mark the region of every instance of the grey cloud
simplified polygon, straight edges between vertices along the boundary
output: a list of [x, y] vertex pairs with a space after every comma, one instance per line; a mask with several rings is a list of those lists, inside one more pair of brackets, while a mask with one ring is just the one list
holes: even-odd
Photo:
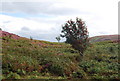
[[[59, 36], [59, 32], [61, 31], [56, 30], [58, 31], [54, 31], [57, 29], [52, 29], [49, 31], [53, 30], [53, 32], [46, 31], [36, 30], [24, 31], [22, 31], [27, 28], [24, 27], [22, 28], [23, 30], [21, 30], [14, 34], [16, 34], [20, 36], [28, 38], [32, 37], [34, 39], [38, 40], [42, 40], [54, 42], [56, 42], [58, 41], [54, 38], [58, 36]], [[65, 41], [65, 39], [60, 40], [63, 41]], [[14, 33], [14, 32], [13, 31], [13, 33]]]
[[12, 21], [5, 21], [2, 23], [10, 23]]
[[[31, 14], [30, 13], [32, 14], [33, 13], [38, 13], [39, 9], [37, 8], [42, 7], [40, 4], [31, 2], [2, 2], [2, 9], [1, 7], [2, 10], [0, 11], [6, 12], [10, 12], [14, 13], [15, 12], [27, 13]], [[40, 5], [40, 6], [39, 7], [39, 5]]]
[[79, 14], [85, 14], [88, 12], [85, 12], [78, 10], [67, 7], [61, 7], [63, 6], [59, 7], [53, 5], [57, 3], [53, 2], [2, 2], [2, 9], [1, 7], [0, 11], [4, 12], [15, 13], [20, 13], [35, 14], [40, 14], [55, 15], [69, 15], [78, 13]]
[[22, 27], [21, 30], [24, 31], [28, 31], [31, 30], [27, 27]]

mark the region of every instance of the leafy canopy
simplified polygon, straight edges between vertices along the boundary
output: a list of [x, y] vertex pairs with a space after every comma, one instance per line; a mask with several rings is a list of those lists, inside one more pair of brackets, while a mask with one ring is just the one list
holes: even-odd
[[84, 20], [83, 22], [80, 18], [76, 18], [76, 21], [68, 20], [62, 27], [62, 31], [60, 32], [64, 34], [59, 35], [62, 37], [66, 37], [66, 43], [70, 43], [74, 49], [78, 50], [80, 53], [80, 55], [83, 55], [83, 53], [85, 50], [87, 46], [89, 41], [88, 40], [88, 35], [89, 37], [86, 25], [84, 22]]

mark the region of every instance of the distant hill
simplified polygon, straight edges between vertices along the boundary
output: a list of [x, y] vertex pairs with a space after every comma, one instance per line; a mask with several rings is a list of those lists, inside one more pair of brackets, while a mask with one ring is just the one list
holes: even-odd
[[90, 38], [89, 39], [91, 43], [98, 42], [107, 41], [120, 42], [120, 38], [119, 40], [120, 36], [120, 35], [103, 35], [99, 36], [95, 36]]
[[[91, 37], [89, 38], [90, 42], [91, 43], [98, 42], [107, 41], [120, 42], [120, 41], [119, 37], [120, 39], [120, 35], [100, 35], [102, 36], [97, 36]], [[7, 36], [14, 39], [24, 38], [25, 37], [21, 37], [15, 34], [4, 31], [1, 31], [0, 29], [0, 37], [3, 36], [1, 37], [6, 37]]]

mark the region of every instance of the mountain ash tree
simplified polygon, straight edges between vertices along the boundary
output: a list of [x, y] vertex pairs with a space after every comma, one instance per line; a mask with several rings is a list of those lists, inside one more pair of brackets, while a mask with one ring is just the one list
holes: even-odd
[[76, 18], [76, 21], [70, 20], [69, 20], [62, 26], [62, 30], [61, 33], [63, 33], [59, 36], [64, 37], [66, 37], [66, 43], [67, 43], [71, 44], [74, 49], [78, 50], [81, 56], [83, 56], [83, 54], [85, 50], [86, 49], [88, 44], [89, 44], [88, 35], [89, 37], [87, 29], [85, 22], [80, 19], [81, 18]]

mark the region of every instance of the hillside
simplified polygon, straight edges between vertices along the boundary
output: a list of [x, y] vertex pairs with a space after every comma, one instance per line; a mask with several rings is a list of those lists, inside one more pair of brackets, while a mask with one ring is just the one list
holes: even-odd
[[120, 42], [120, 35], [103, 35], [99, 36], [91, 37], [90, 40], [91, 43], [97, 42], [110, 41], [116, 42]]
[[1, 37], [10, 37], [14, 39], [16, 39], [23, 38], [19, 36], [12, 33], [6, 32], [7, 31], [2, 31], [0, 30], [1, 35], [0, 36]]
[[118, 43], [114, 42], [100, 42], [94, 43], [89, 46], [88, 47], [84, 54], [83, 58], [80, 57], [78, 51], [73, 49], [70, 44], [53, 42], [43, 41], [30, 39], [18, 36], [17, 35], [6, 32], [2, 32], [2, 34], [5, 34], [1, 37], [2, 39], [2, 53], [0, 54], [2, 57], [2, 74], [3, 72], [2, 78], [5, 79], [73, 79], [71, 78], [77, 79], [75, 78], [84, 79], [119, 79], [118, 74], [118, 66], [120, 65], [118, 62], [118, 52], [119, 48], [118, 47]]

